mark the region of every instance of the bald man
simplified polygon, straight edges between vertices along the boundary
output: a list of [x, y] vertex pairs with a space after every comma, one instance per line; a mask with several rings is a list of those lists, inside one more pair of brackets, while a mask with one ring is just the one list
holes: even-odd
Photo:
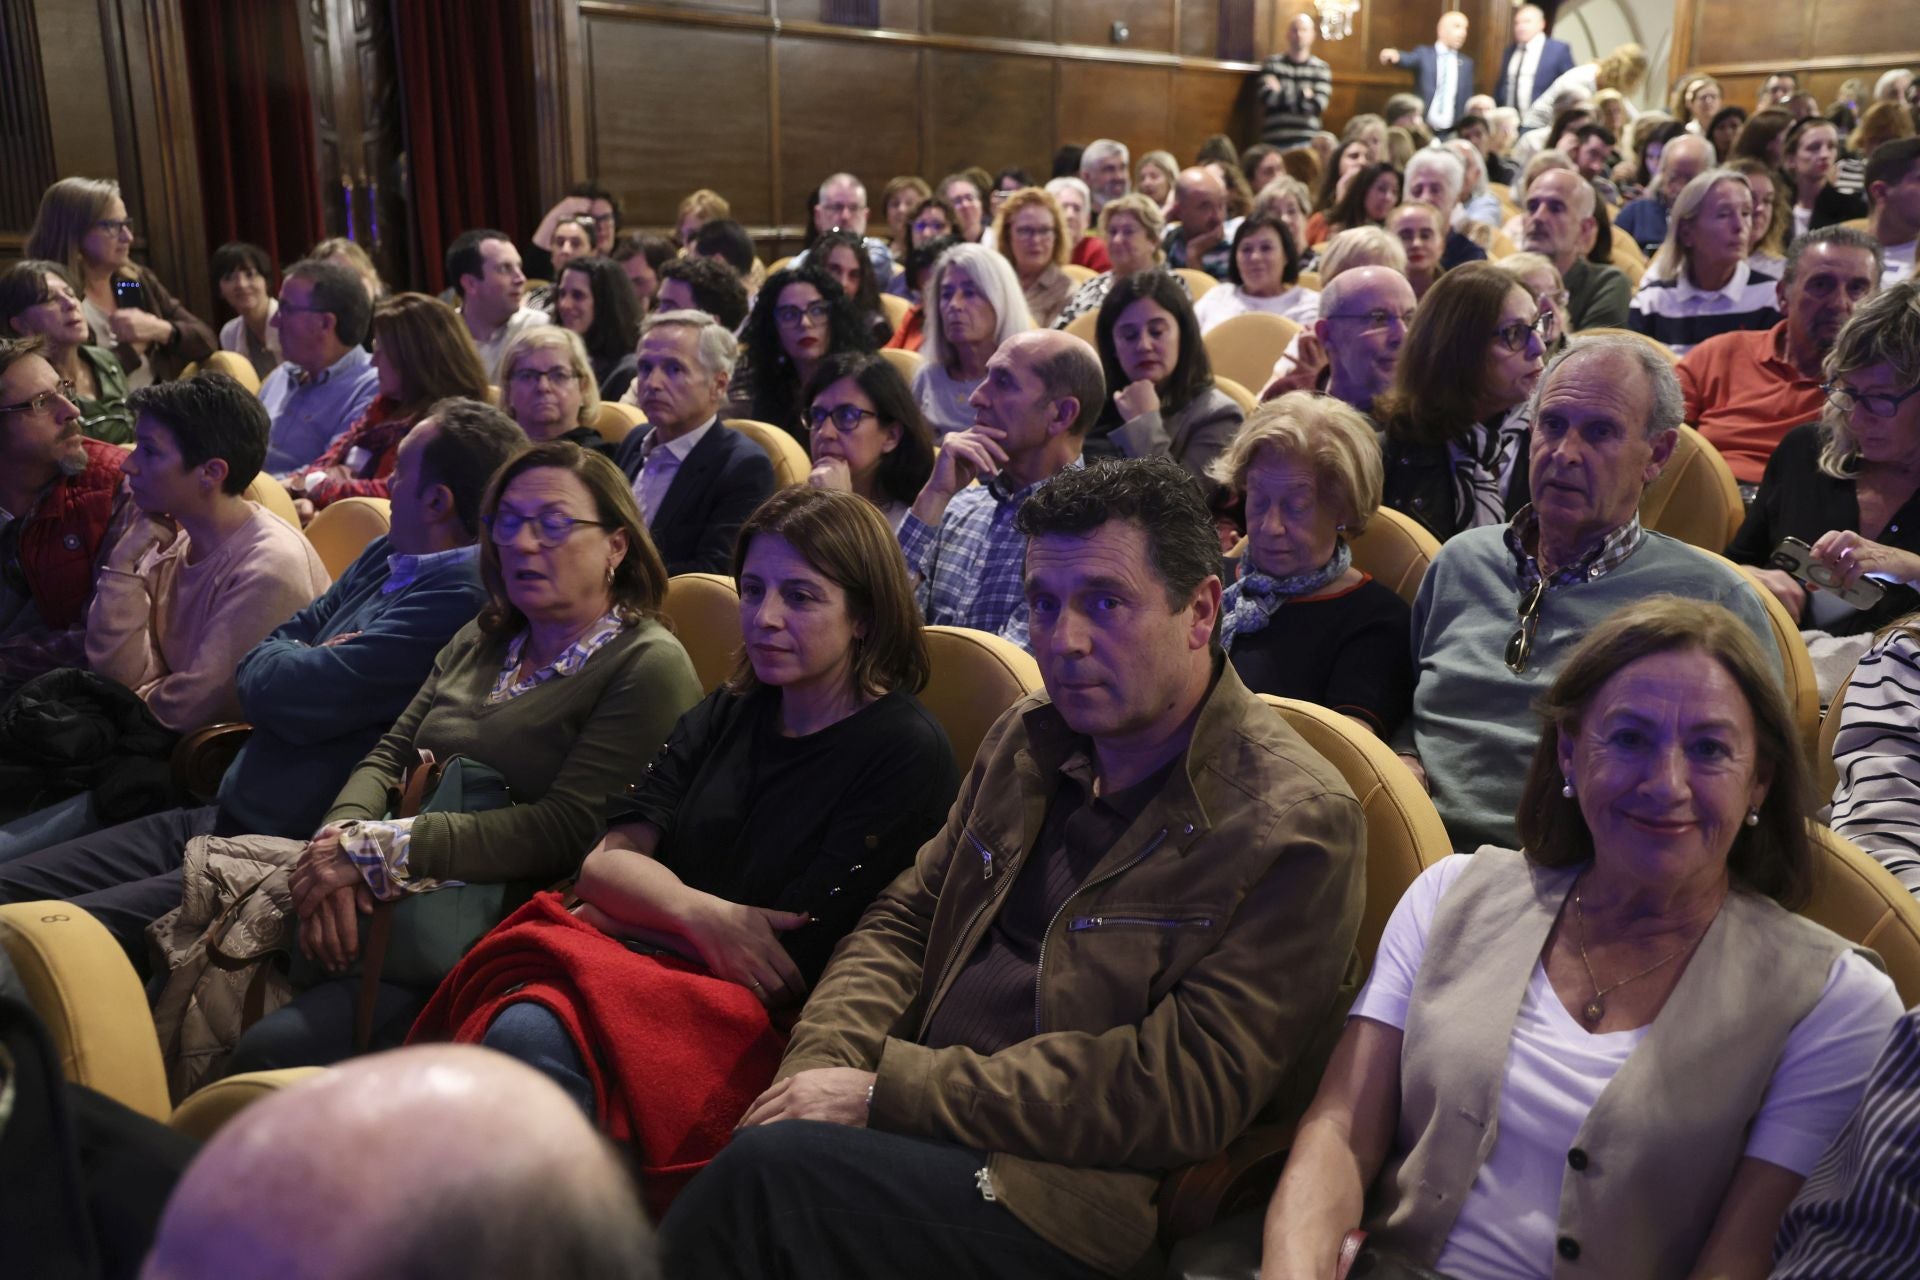
[[1188, 267], [1206, 271], [1217, 279], [1227, 279], [1231, 255], [1230, 238], [1226, 223], [1227, 193], [1222, 179], [1209, 169], [1196, 167], [1183, 170], [1177, 175], [1172, 216], [1176, 220], [1166, 231], [1163, 243], [1169, 268]]
[[1561, 273], [1569, 298], [1568, 326], [1572, 331], [1600, 327], [1624, 327], [1627, 323], [1631, 290], [1625, 275], [1613, 266], [1586, 260], [1583, 247], [1595, 228], [1595, 194], [1590, 182], [1573, 171], [1551, 169], [1537, 176], [1525, 195], [1523, 232], [1524, 248], [1550, 258]]
[[1326, 393], [1370, 416], [1375, 398], [1389, 387], [1416, 303], [1411, 284], [1401, 272], [1385, 266], [1363, 266], [1340, 273], [1321, 293], [1321, 310], [1312, 330], [1328, 356]]
[[1568, 43], [1548, 37], [1545, 12], [1536, 4], [1523, 4], [1513, 11], [1512, 40], [1503, 53], [1499, 64], [1500, 78], [1495, 87], [1494, 102], [1499, 106], [1509, 106], [1523, 112], [1561, 75], [1574, 69], [1575, 63]]
[[503, 1055], [468, 1046], [422, 1046], [360, 1058], [254, 1104], [224, 1126], [201, 1152], [175, 1190], [142, 1273], [143, 1280], [227, 1280], [231, 1277], [271, 1276], [278, 1280], [512, 1280], [545, 1274], [579, 1280], [653, 1280], [658, 1274], [650, 1230], [623, 1165], [564, 1093], [538, 1072]]
[[1466, 114], [1466, 102], [1473, 95], [1474, 60], [1460, 52], [1468, 33], [1469, 23], [1466, 15], [1456, 10], [1445, 13], [1438, 19], [1435, 44], [1404, 51], [1391, 48], [1381, 50], [1380, 59], [1383, 65], [1397, 65], [1414, 72], [1416, 91], [1426, 104], [1426, 121], [1436, 134], [1443, 132]]
[[1690, 134], [1682, 134], [1666, 143], [1662, 151], [1657, 172], [1645, 195], [1624, 205], [1614, 220], [1615, 234], [1626, 232], [1647, 254], [1656, 251], [1666, 236], [1670, 210], [1677, 196], [1693, 178], [1715, 163], [1714, 149], [1707, 140]]

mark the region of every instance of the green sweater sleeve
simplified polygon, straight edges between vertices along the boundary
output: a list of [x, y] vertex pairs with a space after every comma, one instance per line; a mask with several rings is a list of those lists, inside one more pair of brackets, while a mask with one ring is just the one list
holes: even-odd
[[438, 700], [447, 672], [459, 669], [470, 657], [480, 637], [477, 625], [469, 623], [437, 654], [425, 682], [393, 725], [351, 774], [323, 820], [323, 825], [352, 820], [372, 820], [388, 817], [388, 792], [419, 759], [413, 740], [423, 720]]

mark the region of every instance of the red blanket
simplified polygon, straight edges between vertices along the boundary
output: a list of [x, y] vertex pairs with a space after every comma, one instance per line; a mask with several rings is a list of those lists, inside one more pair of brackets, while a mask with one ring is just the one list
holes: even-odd
[[644, 1196], [657, 1220], [680, 1190], [729, 1140], [733, 1126], [773, 1078], [787, 1038], [771, 1026], [765, 1009], [748, 990], [674, 958], [638, 954], [566, 911], [558, 894], [542, 892], [483, 938], [441, 984], [411, 1031], [409, 1042], [448, 1040], [475, 1043], [508, 1003], [532, 999], [556, 1014], [581, 1050], [595, 1089], [598, 1124], [612, 1139], [638, 1152]]

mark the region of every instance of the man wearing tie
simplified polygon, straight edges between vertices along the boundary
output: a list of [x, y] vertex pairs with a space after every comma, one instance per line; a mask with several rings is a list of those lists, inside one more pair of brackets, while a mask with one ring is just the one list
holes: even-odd
[[1522, 113], [1564, 73], [1573, 69], [1575, 64], [1569, 44], [1546, 36], [1545, 13], [1535, 4], [1525, 4], [1515, 10], [1512, 28], [1512, 41], [1502, 55], [1500, 77], [1495, 87], [1496, 105], [1513, 107]]
[[1474, 65], [1472, 58], [1459, 53], [1468, 33], [1468, 19], [1464, 13], [1450, 10], [1438, 19], [1436, 44], [1405, 51], [1389, 48], [1381, 51], [1380, 60], [1385, 65], [1400, 65], [1414, 71], [1417, 93], [1427, 102], [1426, 121], [1436, 134], [1448, 130], [1465, 112], [1465, 103], [1473, 92]]

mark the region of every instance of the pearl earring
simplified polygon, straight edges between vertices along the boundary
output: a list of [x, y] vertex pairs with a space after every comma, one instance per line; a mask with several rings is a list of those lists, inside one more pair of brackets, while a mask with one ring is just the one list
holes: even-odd
[[1757, 807], [1750, 807], [1744, 819], [1744, 824], [1748, 827], [1757, 827], [1760, 820], [1760, 816]]
[[1572, 799], [1575, 797], [1575, 788], [1570, 776], [1564, 782], [1560, 792], [1565, 798]]

